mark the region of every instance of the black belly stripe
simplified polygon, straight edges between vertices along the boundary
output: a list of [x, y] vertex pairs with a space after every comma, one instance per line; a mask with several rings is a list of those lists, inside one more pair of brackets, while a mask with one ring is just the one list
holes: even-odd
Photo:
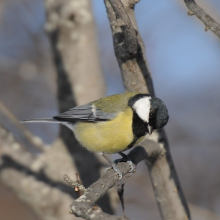
[[148, 132], [148, 124], [141, 119], [137, 114], [138, 113], [134, 112], [133, 113], [132, 129], [134, 137], [132, 142], [127, 146], [127, 149], [129, 149], [133, 147], [140, 137], [145, 136]]

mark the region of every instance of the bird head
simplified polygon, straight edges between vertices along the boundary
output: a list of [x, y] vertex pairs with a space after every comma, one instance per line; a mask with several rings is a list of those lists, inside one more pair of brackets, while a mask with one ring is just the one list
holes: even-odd
[[149, 94], [137, 94], [129, 100], [129, 105], [142, 121], [148, 125], [148, 133], [151, 134], [153, 130], [162, 128], [163, 127], [167, 124], [169, 118], [168, 111], [165, 104], [164, 105], [163, 101], [156, 97], [148, 95]]

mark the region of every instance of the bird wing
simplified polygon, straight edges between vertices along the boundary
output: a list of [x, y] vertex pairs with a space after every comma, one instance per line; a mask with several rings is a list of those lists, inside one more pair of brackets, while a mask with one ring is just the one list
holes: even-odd
[[59, 121], [73, 122], [80, 121], [91, 122], [102, 121], [106, 121], [111, 120], [116, 117], [118, 113], [122, 112], [127, 108], [129, 99], [135, 95], [139, 93], [136, 92], [126, 92], [126, 93], [109, 96], [100, 99], [90, 103], [72, 108], [63, 113], [60, 114], [54, 117], [53, 118]]
[[53, 118], [59, 121], [75, 122], [78, 121], [92, 122], [99, 121], [107, 121], [113, 119], [116, 115], [118, 113], [108, 113], [101, 110], [92, 103], [88, 103], [88, 104], [80, 106], [77, 106], [66, 111], [54, 117]]

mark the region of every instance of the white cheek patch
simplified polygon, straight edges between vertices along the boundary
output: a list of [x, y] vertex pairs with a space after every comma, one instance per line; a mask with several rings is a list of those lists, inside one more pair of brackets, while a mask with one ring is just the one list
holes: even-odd
[[151, 103], [150, 104], [151, 97], [146, 97], [142, 98], [135, 102], [134, 106], [133, 104], [133, 109], [135, 110], [137, 114], [143, 121], [148, 122], [149, 122], [149, 115], [150, 111]]

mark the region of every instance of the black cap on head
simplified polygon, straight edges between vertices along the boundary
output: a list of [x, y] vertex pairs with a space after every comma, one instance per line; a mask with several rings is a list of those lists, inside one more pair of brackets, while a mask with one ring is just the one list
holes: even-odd
[[149, 125], [154, 129], [158, 129], [164, 127], [167, 123], [169, 118], [168, 111], [163, 101], [158, 98], [154, 97], [152, 97], [151, 102], [151, 107], [149, 121]]

